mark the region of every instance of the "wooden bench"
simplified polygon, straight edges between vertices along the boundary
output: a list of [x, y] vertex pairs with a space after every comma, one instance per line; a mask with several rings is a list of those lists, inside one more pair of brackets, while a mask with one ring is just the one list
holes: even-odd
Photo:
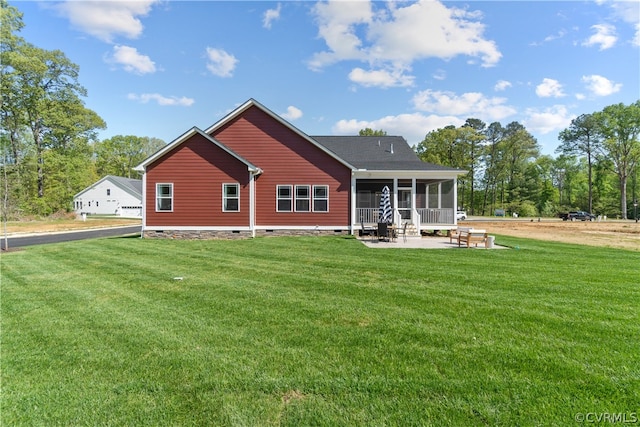
[[452, 229], [448, 230], [448, 235], [450, 238], [450, 242], [452, 245], [454, 238], [457, 240], [459, 230], [468, 230], [468, 228], [455, 228], [457, 229]]
[[469, 248], [471, 244], [475, 244], [476, 248], [478, 245], [478, 243], [485, 243], [488, 236], [486, 231], [477, 229], [469, 228], [461, 228], [457, 230], [457, 240], [459, 248], [464, 241]]

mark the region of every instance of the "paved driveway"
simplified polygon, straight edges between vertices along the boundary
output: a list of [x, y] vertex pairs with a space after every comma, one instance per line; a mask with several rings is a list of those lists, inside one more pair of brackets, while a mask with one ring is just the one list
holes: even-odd
[[[141, 230], [141, 226], [137, 225], [136, 226], [114, 227], [87, 230], [33, 234], [23, 235], [16, 234], [9, 237], [8, 242], [9, 249], [19, 248], [27, 246], [62, 242], [96, 238], [115, 237], [139, 234]], [[2, 235], [0, 247], [5, 251], [5, 239]]]

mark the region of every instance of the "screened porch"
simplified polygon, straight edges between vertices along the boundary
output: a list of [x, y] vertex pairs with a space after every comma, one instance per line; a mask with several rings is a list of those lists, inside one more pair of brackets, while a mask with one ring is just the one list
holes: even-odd
[[438, 180], [434, 179], [356, 179], [356, 188], [355, 219], [358, 223], [353, 226], [359, 228], [362, 224], [370, 226], [377, 223], [380, 201], [382, 190], [385, 185], [389, 187], [391, 194], [391, 202], [393, 213], [393, 223], [398, 225], [407, 222], [415, 226], [416, 231], [454, 228], [456, 224], [455, 210], [456, 206], [455, 181], [451, 179]]

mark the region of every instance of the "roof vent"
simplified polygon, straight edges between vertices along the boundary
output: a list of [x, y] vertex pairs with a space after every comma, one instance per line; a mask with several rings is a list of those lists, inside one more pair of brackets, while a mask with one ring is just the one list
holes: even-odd
[[390, 153], [393, 154], [394, 154], [393, 143], [390, 145]]
[[379, 139], [378, 140], [378, 145], [380, 148], [381, 143]]

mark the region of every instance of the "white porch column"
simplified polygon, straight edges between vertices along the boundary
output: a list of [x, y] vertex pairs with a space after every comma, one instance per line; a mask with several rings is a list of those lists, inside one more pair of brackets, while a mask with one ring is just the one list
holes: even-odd
[[399, 222], [397, 217], [398, 213], [398, 179], [394, 177], [393, 182], [393, 200], [392, 204], [393, 208], [393, 223], [398, 224]]
[[457, 179], [453, 179], [453, 204], [454, 210], [453, 215], [454, 225], [457, 225], [457, 211], [458, 207], [457, 200]]
[[354, 221], [358, 222], [360, 218], [356, 218], [356, 204], [357, 198], [356, 179], [352, 170], [351, 177], [351, 188], [350, 197], [351, 201], [350, 205], [349, 226], [349, 232], [352, 236], [354, 233]]

